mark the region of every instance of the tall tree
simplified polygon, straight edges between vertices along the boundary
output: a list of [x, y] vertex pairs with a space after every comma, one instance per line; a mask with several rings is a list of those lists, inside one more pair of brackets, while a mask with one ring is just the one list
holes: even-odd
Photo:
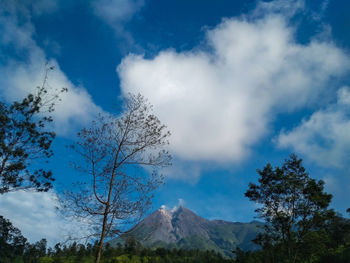
[[98, 238], [98, 244], [96, 256], [96, 263], [100, 262], [103, 244], [106, 237], [115, 235], [121, 232], [121, 221], [139, 218], [148, 207], [153, 196], [152, 192], [162, 181], [162, 177], [157, 168], [170, 165], [171, 157], [165, 148], [168, 143], [169, 132], [166, 128], [152, 112], [152, 107], [142, 95], [130, 95], [126, 101], [121, 116], [102, 116], [88, 128], [83, 129], [78, 135], [79, 140], [72, 147], [82, 158], [83, 162], [74, 164], [75, 168], [89, 176], [88, 184], [80, 183], [75, 190], [66, 192], [66, 205], [72, 209], [74, 215], [82, 217], [95, 227], [94, 235]]
[[289, 262], [300, 262], [300, 258], [307, 255], [301, 255], [300, 251], [303, 244], [313, 233], [322, 228], [329, 218], [333, 216], [334, 212], [328, 209], [332, 196], [324, 191], [324, 182], [310, 178], [302, 164], [302, 159], [298, 159], [296, 155], [292, 154], [289, 159], [285, 160], [284, 164], [280, 167], [273, 168], [270, 164], [266, 165], [263, 170], [257, 170], [260, 176], [259, 180], [259, 184], [250, 183], [249, 188], [245, 194], [250, 200], [255, 202], [261, 205], [255, 210], [259, 217], [266, 220], [265, 231], [258, 236], [256, 242], [265, 248], [270, 247], [276, 248], [281, 253], [272, 253], [274, 258], [278, 254], [283, 258], [278, 261]]
[[51, 171], [47, 171], [41, 168], [34, 169], [31, 165], [35, 159], [48, 159], [52, 154], [50, 147], [52, 142], [55, 137], [55, 133], [47, 130], [47, 126], [52, 120], [50, 114], [54, 109], [55, 102], [59, 99], [59, 94], [68, 90], [64, 88], [58, 91], [50, 91], [46, 88], [48, 73], [54, 67], [48, 67], [46, 71], [44, 80], [42, 86], [37, 87], [36, 92], [28, 95], [21, 101], [15, 101], [10, 105], [0, 102], [0, 194], [23, 189], [34, 189], [38, 191], [47, 191], [51, 186], [53, 179]]

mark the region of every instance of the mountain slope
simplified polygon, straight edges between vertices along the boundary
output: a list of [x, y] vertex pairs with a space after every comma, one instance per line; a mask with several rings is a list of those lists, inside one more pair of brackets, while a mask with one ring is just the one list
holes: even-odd
[[236, 223], [219, 220], [215, 220], [209, 221], [197, 215], [187, 208], [181, 206], [174, 211], [168, 211], [163, 208], [157, 210], [134, 227], [130, 232], [108, 242], [114, 247], [117, 243], [122, 243], [131, 236], [141, 243], [144, 247], [153, 247], [180, 248], [189, 249], [214, 250], [228, 256], [232, 256], [232, 251], [238, 247], [244, 250], [255, 250], [257, 247], [251, 240], [255, 238], [259, 230], [260, 222], [242, 223]]

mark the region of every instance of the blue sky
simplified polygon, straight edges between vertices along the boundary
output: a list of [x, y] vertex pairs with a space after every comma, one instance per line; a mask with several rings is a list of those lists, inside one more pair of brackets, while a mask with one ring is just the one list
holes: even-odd
[[57, 68], [50, 74], [49, 85], [53, 88], [67, 87], [69, 91], [56, 108], [54, 127], [58, 135], [53, 146], [55, 154], [50, 161], [56, 180], [54, 192], [46, 194], [18, 193], [0, 196], [1, 213], [8, 217], [33, 241], [45, 235], [51, 241], [59, 240], [59, 235], [68, 225], [54, 214], [54, 193], [70, 184], [76, 177], [76, 172], [69, 168], [69, 162], [77, 157], [64, 146], [73, 143], [77, 131], [88, 124], [100, 112], [118, 113], [122, 97], [129, 92], [144, 94], [154, 106], [155, 113], [172, 132], [170, 149], [174, 157], [173, 166], [166, 171], [166, 184], [156, 192], [153, 204], [155, 209], [164, 204], [170, 208], [181, 203], [206, 218], [216, 218], [234, 221], [251, 221], [254, 217], [254, 205], [243, 197], [249, 182], [257, 180], [256, 168], [261, 168], [268, 162], [279, 166], [293, 151], [304, 159], [304, 164], [312, 177], [326, 181], [326, 190], [334, 195], [332, 207], [343, 214], [350, 205], [350, 179], [349, 175], [350, 137], [350, 38], [348, 30], [350, 23], [350, 2], [340, 0], [318, 1], [304, 0], [247, 1], [151, 0], [98, 0], [86, 1], [0, 0], [0, 98], [8, 102], [22, 97], [42, 81], [45, 61]]

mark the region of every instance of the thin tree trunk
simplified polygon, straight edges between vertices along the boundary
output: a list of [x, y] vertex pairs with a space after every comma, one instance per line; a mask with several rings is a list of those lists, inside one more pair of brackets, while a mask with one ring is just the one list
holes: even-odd
[[103, 243], [105, 236], [108, 234], [109, 230], [109, 226], [107, 230], [107, 222], [109, 214], [109, 210], [111, 202], [111, 197], [112, 193], [113, 183], [115, 177], [115, 173], [117, 160], [119, 153], [119, 149], [117, 155], [117, 156], [115, 159], [114, 167], [112, 173], [112, 177], [110, 181], [108, 196], [107, 200], [105, 203], [105, 209], [104, 213], [102, 229], [100, 239], [98, 244], [96, 256], [95, 263], [100, 263], [101, 256], [102, 254]]
[[[96, 256], [95, 261], [95, 263], [100, 263], [101, 256], [102, 254], [103, 242], [105, 237], [105, 233], [107, 222], [107, 216], [108, 216], [105, 212], [104, 216], [102, 230], [100, 239], [98, 244]], [[107, 207], [105, 211], [109, 211], [107, 209]]]
[[107, 222], [110, 205], [114, 179], [115, 177], [115, 173], [117, 165], [118, 155], [119, 157], [120, 146], [119, 148], [116, 157], [115, 156], [114, 167], [112, 173], [112, 177], [109, 183], [109, 188], [107, 201], [105, 203], [105, 209], [104, 213], [103, 222], [100, 240], [98, 246], [95, 263], [100, 263], [100, 259], [102, 254], [103, 243], [106, 233]]
[[100, 261], [101, 256], [102, 252], [102, 247], [99, 242], [98, 247], [98, 249], [95, 261], [95, 263], [99, 263]]

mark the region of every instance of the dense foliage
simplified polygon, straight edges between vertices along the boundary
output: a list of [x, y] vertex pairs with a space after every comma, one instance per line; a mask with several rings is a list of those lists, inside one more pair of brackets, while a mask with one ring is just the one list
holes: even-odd
[[0, 101], [0, 194], [23, 189], [33, 189], [39, 191], [46, 191], [53, 186], [51, 184], [53, 180], [52, 172], [41, 167], [34, 168], [33, 162], [38, 159], [42, 161], [50, 157], [53, 153], [50, 149], [52, 142], [55, 137], [54, 131], [49, 131], [47, 126], [53, 121], [50, 114], [54, 109], [55, 103], [59, 98], [60, 93], [68, 91], [64, 88], [59, 91], [46, 90], [46, 83], [48, 71], [53, 69], [53, 67], [49, 67], [46, 72], [45, 78], [41, 87], [37, 87], [36, 92], [28, 95], [20, 101], [16, 101], [9, 105]]
[[11, 222], [7, 219], [1, 216], [0, 217], [0, 263], [14, 263], [26, 262], [30, 263], [38, 262], [37, 260], [42, 257], [46, 256], [46, 240], [44, 239], [34, 244], [28, 243], [26, 238], [22, 235], [20, 230], [13, 226]]
[[291, 155], [282, 166], [274, 168], [268, 163], [263, 170], [257, 170], [260, 176], [258, 184], [251, 183], [245, 195], [252, 201], [260, 205], [256, 210], [259, 217], [265, 220], [264, 231], [260, 233], [254, 241], [261, 246], [261, 250], [251, 253], [238, 250], [237, 255], [240, 262], [286, 262], [290, 263], [299, 262], [349, 262], [350, 230], [350, 221], [341, 217], [328, 207], [333, 196], [324, 192], [324, 183], [311, 178], [302, 165], [302, 159], [298, 159], [296, 155]]
[[[345, 218], [340, 215], [336, 215], [331, 218], [323, 228], [318, 230], [309, 232], [303, 244], [303, 248], [299, 250], [300, 257], [297, 258], [295, 262], [302, 263], [346, 263], [350, 262], [350, 220]], [[237, 261], [235, 262], [246, 263], [260, 263], [283, 262], [287, 262], [285, 259], [286, 255], [280, 245], [281, 244], [270, 244], [255, 252], [238, 250], [236, 251]]]

